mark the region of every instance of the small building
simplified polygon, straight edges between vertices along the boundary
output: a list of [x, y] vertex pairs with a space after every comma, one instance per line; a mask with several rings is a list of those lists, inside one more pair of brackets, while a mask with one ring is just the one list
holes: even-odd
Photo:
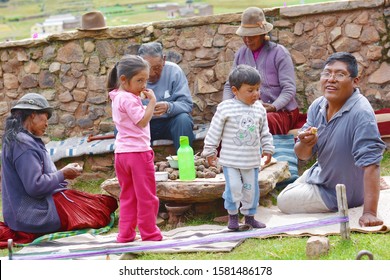
[[80, 19], [70, 14], [63, 14], [61, 15], [55, 15], [48, 18], [42, 23], [37, 23], [31, 27], [31, 34], [32, 38], [42, 38], [52, 34], [62, 33], [64, 31], [73, 29], [79, 26]]

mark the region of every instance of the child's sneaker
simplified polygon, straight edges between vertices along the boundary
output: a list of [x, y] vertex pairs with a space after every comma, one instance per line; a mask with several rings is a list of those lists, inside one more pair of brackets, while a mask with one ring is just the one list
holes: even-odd
[[238, 230], [239, 229], [238, 214], [234, 214], [236, 215], [229, 215], [228, 229], [234, 231]]
[[258, 221], [254, 219], [254, 216], [245, 216], [245, 224], [251, 225], [254, 228], [265, 228], [266, 226], [265, 224]]

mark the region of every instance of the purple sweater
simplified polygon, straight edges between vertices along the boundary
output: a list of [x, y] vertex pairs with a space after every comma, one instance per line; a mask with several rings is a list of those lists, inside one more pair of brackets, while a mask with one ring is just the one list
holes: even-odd
[[2, 149], [2, 191], [3, 213], [4, 221], [12, 230], [33, 233], [47, 233], [55, 231], [60, 228], [60, 220], [54, 202], [52, 195], [57, 192], [66, 189], [67, 184], [64, 180], [64, 176], [62, 172], [57, 170], [46, 149], [44, 144], [40, 138], [34, 136], [25, 131], [16, 135], [20, 142], [14, 141], [9, 146], [3, 144]]
[[[290, 54], [287, 49], [283, 46], [267, 40], [255, 62], [252, 51], [245, 46], [241, 47], [237, 52], [233, 64], [233, 68], [240, 64], [245, 64], [256, 68], [260, 74], [262, 82], [260, 91], [261, 93], [261, 100], [265, 103], [269, 103], [276, 107], [276, 111], [283, 110], [292, 111], [298, 107], [295, 97], [296, 93], [295, 75], [293, 63]], [[234, 97], [228, 80], [224, 86], [223, 99], [224, 100]]]

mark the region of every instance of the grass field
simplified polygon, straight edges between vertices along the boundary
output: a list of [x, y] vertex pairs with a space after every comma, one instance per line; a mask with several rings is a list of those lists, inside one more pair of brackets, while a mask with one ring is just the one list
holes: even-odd
[[[11, 0], [0, 5], [0, 42], [6, 40], [16, 40], [25, 39], [30, 37], [30, 29], [36, 23], [43, 23], [45, 19], [52, 15], [70, 13], [76, 16], [91, 10], [100, 10], [105, 14], [107, 26], [115, 26], [128, 25], [146, 22], [168, 20], [166, 12], [150, 10], [146, 5], [165, 2], [174, 2], [182, 5], [186, 4], [184, 0], [179, 1], [171, 0], [162, 1], [150, 0], [139, 1], [119, 0], [88, 0], [80, 1], [64, 0], [60, 1], [44, 0]], [[205, 3], [213, 5], [214, 14], [241, 12], [248, 7], [254, 5], [254, 1], [248, 0], [241, 1], [231, 0], [209, 0], [199, 1], [193, 3]], [[266, 8], [287, 5], [308, 4], [322, 2], [333, 2], [329, 0], [271, 0], [269, 1], [261, 1], [261, 7]]]
[[[273, 238], [261, 239], [252, 238], [246, 240], [231, 252], [227, 253], [212, 253], [208, 252], [186, 253], [171, 254], [153, 253], [141, 253], [137, 255], [137, 260], [257, 260], [306, 260], [306, 244], [308, 237], [277, 237]], [[390, 260], [390, 234], [367, 234], [353, 233], [350, 240], [342, 240], [340, 236], [329, 236], [330, 245], [330, 249], [329, 253], [321, 258], [321, 260], [354, 260], [359, 251], [363, 250], [367, 250], [373, 253], [376, 260]], [[100, 193], [100, 185], [103, 180], [91, 180], [89, 181], [76, 181], [73, 188], [92, 193]], [[390, 176], [390, 150], [386, 150], [381, 165], [381, 176]], [[188, 220], [185, 225], [190, 226], [190, 225], [213, 224], [214, 215], [209, 217], [193, 218]], [[0, 256], [7, 256], [9, 252], [5, 249], [0, 251]], [[117, 232], [117, 220], [110, 233]], [[166, 230], [164, 226], [160, 229]]]

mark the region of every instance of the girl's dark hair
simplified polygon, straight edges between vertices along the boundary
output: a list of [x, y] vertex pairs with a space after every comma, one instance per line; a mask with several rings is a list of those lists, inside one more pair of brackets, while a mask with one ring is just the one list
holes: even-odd
[[358, 67], [356, 58], [350, 53], [346, 52], [336, 52], [329, 56], [325, 62], [324, 66], [333, 64], [334, 62], [339, 61], [344, 62], [347, 66], [348, 71], [351, 77], [354, 78], [358, 76]]
[[107, 88], [109, 92], [115, 89], [119, 88], [119, 77], [123, 75], [128, 79], [130, 79], [145, 69], [149, 72], [149, 66], [148, 62], [139, 56], [135, 55], [126, 55], [121, 58], [119, 62], [116, 63], [114, 67], [109, 74], [107, 84]]
[[240, 89], [243, 84], [254, 85], [260, 84], [261, 82], [261, 78], [259, 72], [253, 67], [248, 65], [242, 64], [241, 64], [232, 70], [229, 76], [229, 83], [231, 87], [233, 86], [237, 88], [238, 89]]
[[23, 123], [27, 118], [29, 116], [34, 112], [39, 113], [37, 114], [42, 113], [37, 111], [26, 109], [21, 110], [17, 109], [16, 109], [12, 111], [10, 116], [6, 118], [5, 122], [5, 126], [4, 133], [2, 139], [2, 145], [4, 146], [8, 146], [11, 142], [16, 141], [18, 141], [17, 136], [18, 133], [24, 129]]

